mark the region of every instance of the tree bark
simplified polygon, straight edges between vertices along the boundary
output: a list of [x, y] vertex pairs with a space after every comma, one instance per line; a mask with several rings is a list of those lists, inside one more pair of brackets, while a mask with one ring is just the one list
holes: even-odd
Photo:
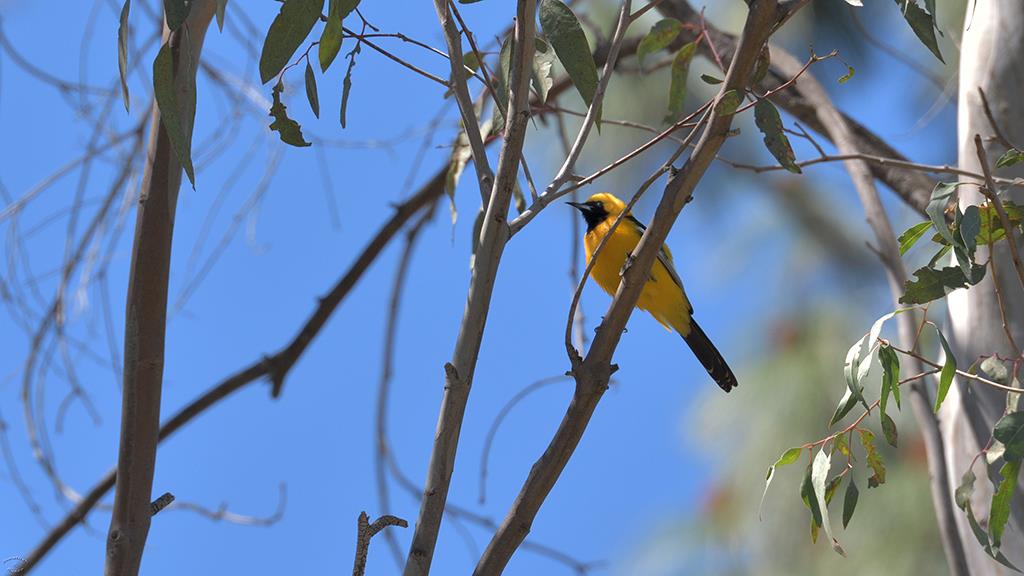
[[[993, 138], [996, 133], [985, 113], [979, 89], [987, 96], [996, 125], [1012, 143], [1024, 144], [1024, 112], [1018, 104], [1024, 88], [1024, 3], [1008, 0], [976, 1], [976, 6], [968, 5], [961, 51], [958, 124], [959, 166], [964, 169], [982, 172], [974, 139], [980, 133], [991, 163], [1005, 151], [1005, 146]], [[940, 414], [948, 461], [952, 476], [951, 494], [979, 450], [988, 444], [995, 423], [1003, 414], [1006, 404], [1006, 394], [998, 390], [970, 385], [961, 381], [952, 388]], [[969, 290], [959, 290], [947, 296], [952, 342], [959, 362], [967, 366], [981, 355], [999, 354], [1009, 358], [1016, 355], [1004, 328], [991, 270], [982, 282]], [[992, 258], [1006, 314], [1007, 328], [1018, 345], [1024, 342], [1024, 293], [1010, 259], [1007, 242], [995, 246]], [[1011, 572], [991, 559], [978, 544], [964, 516], [959, 514], [958, 525], [973, 575], [1007, 574]], [[1021, 529], [1024, 525], [1024, 507], [1018, 494], [1013, 507], [1010, 522], [1001, 550], [1017, 566], [1024, 562], [1024, 543], [1021, 538]], [[982, 457], [973, 469], [978, 476], [971, 507], [984, 527], [987, 523], [993, 488]], [[985, 199], [975, 186], [961, 186], [959, 200], [961, 208], [979, 204]], [[1024, 175], [1024, 171], [1018, 166], [1002, 169], [998, 175], [1009, 177]], [[1011, 189], [1004, 198], [1022, 202], [1024, 195], [1020, 189]], [[977, 261], [984, 264], [989, 258], [988, 247], [978, 246]]]
[[[173, 150], [158, 108], [154, 103], [143, 183], [138, 206], [125, 315], [125, 342], [121, 424], [114, 507], [108, 533], [105, 572], [106, 576], [134, 576], [138, 574], [150, 523], [150, 505], [159, 431], [168, 285], [175, 208], [182, 175], [182, 167]], [[195, 104], [185, 96], [194, 84], [201, 47], [215, 8], [214, 0], [196, 0], [191, 7], [190, 15], [178, 31], [171, 33], [165, 26], [163, 37], [172, 49], [179, 118], [192, 117], [194, 110], [185, 110]], [[186, 139], [191, 139], [191, 125], [182, 126]]]

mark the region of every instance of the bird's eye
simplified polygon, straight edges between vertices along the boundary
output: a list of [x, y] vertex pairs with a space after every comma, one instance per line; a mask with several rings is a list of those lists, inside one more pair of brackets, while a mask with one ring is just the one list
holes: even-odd
[[603, 204], [601, 201], [595, 201], [594, 204], [595, 208], [602, 210], [604, 209]]

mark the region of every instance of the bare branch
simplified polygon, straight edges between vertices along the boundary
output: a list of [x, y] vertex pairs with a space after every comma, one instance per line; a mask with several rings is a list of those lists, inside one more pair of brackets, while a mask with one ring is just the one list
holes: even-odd
[[980, 134], [976, 134], [974, 140], [980, 164], [984, 174], [985, 186], [980, 188], [982, 192], [990, 202], [998, 215], [1001, 224], [1005, 232], [1011, 259], [1021, 285], [1024, 289], [1024, 268], [1019, 251], [1015, 229], [1011, 224], [995, 183]]
[[469, 142], [478, 181], [481, 197], [485, 203], [489, 195], [494, 176], [489, 164], [474, 105], [466, 83], [466, 76], [460, 36], [452, 17], [447, 0], [434, 0], [434, 5], [448, 46], [451, 75], [451, 88], [459, 108], [463, 127]]
[[[572, 373], [576, 381], [576, 392], [558, 429], [544, 453], [533, 467], [511, 509], [481, 558], [473, 574], [480, 575], [500, 574], [529, 531], [540, 508], [577, 446], [614, 370], [611, 358], [660, 248], [680, 211], [726, 139], [732, 115], [712, 112], [713, 116], [694, 151], [681, 170], [670, 178], [653, 219], [627, 263], [618, 290], [585, 358], [581, 359], [570, 351]], [[730, 91], [744, 92], [756, 59], [779, 19], [778, 4], [773, 0], [753, 0], [737, 50], [719, 94], [715, 100], [716, 104]]]
[[459, 437], [489, 309], [491, 296], [503, 250], [510, 236], [507, 218], [510, 201], [517, 177], [529, 115], [528, 105], [530, 70], [534, 52], [536, 0], [519, 0], [517, 8], [509, 86], [510, 90], [503, 147], [499, 155], [498, 168], [477, 246], [465, 311], [451, 362], [445, 365], [445, 389], [419, 515], [404, 572], [405, 576], [425, 576], [429, 572], [453, 472]]
[[[181, 180], [182, 167], [174, 151], [160, 110], [154, 104], [143, 188], [138, 207], [126, 309], [124, 376], [115, 501], [108, 535], [105, 574], [112, 576], [133, 576], [138, 573], [151, 519], [150, 502], [158, 442], [168, 286], [175, 209]], [[192, 3], [188, 18], [177, 31], [171, 32], [165, 27], [164, 35], [172, 54], [175, 93], [182, 94], [194, 88], [199, 58], [206, 32], [215, 11], [214, 0], [203, 0]], [[194, 114], [194, 100], [180, 98], [175, 113], [184, 119]], [[191, 139], [191, 125], [182, 126], [184, 138]]]
[[408, 527], [408, 522], [403, 519], [389, 515], [382, 516], [370, 524], [366, 512], [361, 512], [358, 519], [358, 531], [356, 551], [353, 572], [353, 576], [363, 576], [365, 573], [366, 564], [370, 539], [380, 531], [389, 526], [399, 526], [404, 528]]
[[[196, 417], [220, 401], [242, 388], [265, 377], [269, 377], [274, 385], [273, 394], [278, 394], [287, 374], [319, 333], [338, 306], [398, 231], [417, 213], [444, 193], [444, 171], [440, 171], [414, 195], [397, 207], [394, 214], [381, 228], [359, 256], [326, 296], [320, 299], [319, 304], [293, 339], [275, 354], [259, 359], [230, 376], [181, 409], [161, 426], [159, 436], [161, 442]], [[101, 479], [25, 558], [22, 574], [28, 574], [73, 527], [85, 520], [88, 513], [114, 485], [115, 471], [111, 471]]]

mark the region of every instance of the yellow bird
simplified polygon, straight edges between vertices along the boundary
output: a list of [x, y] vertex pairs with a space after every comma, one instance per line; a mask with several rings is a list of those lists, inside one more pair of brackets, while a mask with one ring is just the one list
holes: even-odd
[[[738, 384], [735, 376], [718, 350], [692, 317], [693, 310], [673, 265], [671, 251], [663, 245], [652, 268], [650, 277], [644, 286], [636, 306], [648, 312], [663, 326], [680, 334], [709, 374], [724, 391], [728, 392]], [[620, 282], [620, 273], [627, 258], [637, 246], [646, 227], [630, 213], [627, 213], [602, 250], [591, 274], [600, 287], [613, 297]], [[595, 251], [615, 220], [627, 208], [621, 200], [609, 193], [597, 193], [582, 203], [567, 202], [581, 211], [587, 225], [584, 241], [587, 261], [589, 263]]]

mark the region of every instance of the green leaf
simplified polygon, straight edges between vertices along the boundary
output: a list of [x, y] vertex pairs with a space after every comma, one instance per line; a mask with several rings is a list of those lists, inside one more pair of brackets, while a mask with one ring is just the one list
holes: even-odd
[[171, 31], [175, 31], [182, 25], [189, 15], [193, 0], [163, 0], [165, 17], [168, 27]]
[[300, 147], [310, 146], [311, 144], [305, 141], [301, 132], [301, 128], [298, 123], [287, 116], [286, 107], [281, 100], [281, 94], [283, 90], [283, 84], [280, 80], [272, 89], [273, 103], [269, 113], [275, 120], [269, 125], [270, 129], [279, 133], [279, 136], [282, 141], [293, 146]]
[[117, 35], [118, 39], [118, 64], [123, 100], [126, 112], [130, 112], [130, 106], [129, 91], [126, 78], [127, 72], [128, 45], [129, 23], [129, 17], [131, 0], [125, 0], [120, 15]]
[[329, 0], [328, 17], [321, 34], [318, 46], [318, 58], [322, 73], [325, 72], [333, 62], [340, 50], [343, 40], [343, 19], [340, 10], [341, 0]]
[[453, 146], [445, 181], [445, 190], [450, 200], [450, 204], [452, 223], [454, 225], [457, 219], [457, 215], [455, 203], [455, 191], [464, 170], [468, 162], [472, 156], [468, 138], [464, 130], [460, 130]]
[[665, 122], [674, 122], [682, 115], [686, 92], [687, 80], [690, 66], [697, 45], [691, 42], [683, 46], [674, 57], [671, 69], [671, 78], [668, 101], [668, 114]]
[[707, 74], [701, 74], [700, 78], [707, 84], [711, 85], [715, 85], [722, 84], [723, 80], [714, 76]]
[[996, 169], [1014, 165], [1024, 160], [1024, 152], [1021, 151], [1015, 148], [1011, 148], [1004, 153], [997, 161], [995, 165]]
[[955, 502], [960, 509], [965, 510], [969, 503], [971, 496], [973, 493], [976, 476], [970, 468], [963, 474], [961, 483], [955, 492]]
[[936, 332], [945, 354], [945, 361], [940, 373], [939, 383], [936, 396], [934, 411], [938, 412], [948, 392], [956, 371], [957, 364], [956, 359], [945, 337], [940, 330], [936, 326]]
[[838, 540], [833, 536], [827, 508], [828, 502], [825, 483], [831, 466], [831, 456], [822, 449], [816, 455], [813, 461], [812, 467], [811, 480], [820, 515], [822, 527], [830, 540], [834, 550], [842, 556], [846, 555]]
[[216, 0], [216, 7], [215, 11], [216, 19], [219, 31], [223, 31], [224, 22], [226, 7], [228, 0]]
[[984, 359], [980, 365], [981, 370], [993, 380], [1003, 384], [1008, 384], [1010, 373], [1003, 361], [995, 356], [989, 356]]
[[322, 10], [324, 0], [284, 0], [278, 13], [268, 30], [260, 56], [259, 69], [262, 83], [267, 83], [282, 71], [299, 47], [305, 40], [318, 20]]
[[307, 59], [307, 65], [305, 71], [305, 91], [312, 111], [317, 118], [319, 118], [319, 101], [316, 81], [313, 69]]
[[506, 124], [504, 115], [508, 107], [509, 89], [509, 81], [511, 57], [511, 51], [514, 40], [510, 33], [503, 41], [499, 52], [498, 65], [496, 72], [496, 81], [497, 85], [496, 94], [498, 102], [494, 107], [492, 115], [492, 125], [503, 130]]
[[883, 371], [882, 380], [880, 402], [881, 413], [885, 413], [887, 405], [888, 398], [891, 392], [899, 410], [901, 408], [899, 383], [900, 365], [898, 355], [890, 346], [884, 345], [879, 347], [878, 354], [878, 359]]
[[851, 455], [849, 443], [846, 434], [841, 434], [836, 436], [833, 445], [835, 450], [839, 451], [843, 455], [850, 459]]
[[1005, 454], [1008, 459], [1018, 459], [1024, 456], [1024, 412], [1013, 412], [1002, 417], [996, 424], [993, 431], [993, 435], [995, 439], [1003, 443], [1006, 448]]
[[789, 449], [782, 454], [773, 465], [769, 466], [766, 476], [765, 486], [759, 506], [758, 511], [759, 520], [761, 517], [761, 512], [766, 495], [774, 476], [775, 470], [780, 467], [786, 465], [791, 464], [797, 461], [802, 451], [802, 447], [795, 447]]
[[663, 49], [673, 42], [677, 37], [682, 29], [682, 23], [674, 18], [667, 18], [661, 20], [654, 24], [648, 33], [641, 40], [637, 48], [637, 55], [642, 69], [645, 56]]
[[551, 74], [551, 68], [556, 58], [554, 52], [548, 43], [542, 39], [536, 37], [534, 55], [532, 67], [532, 79], [533, 85], [539, 97], [540, 103], [545, 103], [550, 89], [553, 85], [553, 78]]
[[833, 498], [838, 489], [842, 485], [843, 476], [836, 476], [826, 485], [825, 494], [825, 500], [827, 505], [831, 505], [830, 504]]
[[814, 489], [812, 478], [812, 466], [809, 465], [800, 486], [800, 495], [806, 507], [810, 510], [812, 517], [812, 526], [822, 526], [822, 515]]
[[733, 89], [728, 91], [719, 99], [714, 108], [716, 115], [723, 116], [734, 114], [742, 101], [742, 96], [737, 90]]
[[844, 529], [847, 527], [855, 511], [859, 496], [859, 491], [852, 476], [846, 490], [844, 497], [843, 511], [842, 520]]
[[[995, 209], [990, 203], [987, 202], [979, 208], [979, 219], [981, 223], [981, 228], [977, 237], [977, 243], [986, 245], [991, 242], [995, 242], [1005, 237], [1005, 231]], [[1024, 219], [1024, 207], [1019, 206], [1011, 201], [1003, 201], [1003, 207], [1012, 228], [1019, 226]]]
[[[928, 267], [924, 267], [913, 272], [917, 279], [907, 281], [904, 288], [905, 292], [898, 302], [905, 304], [924, 304], [942, 298], [955, 289], [964, 288], [971, 285], [960, 267], [947, 267], [937, 270]], [[984, 276], [986, 268], [980, 265], [975, 265], [973, 269], [973, 280], [978, 283]]]
[[935, 31], [936, 28], [933, 16], [921, 8], [916, 4], [916, 0], [895, 0], [901, 11], [904, 17], [917, 37], [941, 62], [945, 63], [938, 46]]
[[879, 411], [884, 436], [887, 442], [893, 447], [898, 447], [898, 433], [896, 425], [893, 419], [887, 413]]
[[774, 104], [767, 99], [759, 99], [754, 109], [757, 128], [762, 132], [764, 144], [780, 165], [790, 172], [799, 174], [802, 170], [795, 164], [795, 155], [788, 139], [783, 130], [783, 124], [779, 113]]
[[956, 236], [958, 243], [954, 248], [956, 252], [958, 263], [963, 271], [966, 278], [971, 285], [975, 284], [981, 279], [975, 280], [973, 274], [974, 259], [977, 243], [977, 236], [980, 231], [980, 219], [978, 206], [970, 205], [962, 213], [957, 207]]
[[844, 84], [850, 80], [855, 74], [855, 68], [847, 64], [846, 67], [848, 72], [842, 76], [838, 80], [838, 84]]
[[[195, 177], [191, 156], [191, 137], [195, 117], [196, 91], [194, 74], [181, 70], [175, 70], [173, 50], [166, 42], [160, 49], [154, 61], [153, 68], [154, 96], [160, 112], [161, 119], [175, 154], [194, 189]], [[178, 91], [175, 85], [175, 77], [179, 74], [183, 74], [183, 90], [186, 102], [178, 102]], [[183, 109], [187, 114], [181, 115]], [[186, 63], [188, 58], [182, 58]]]
[[953, 198], [960, 183], [954, 183], [938, 182], [934, 188], [927, 207], [926, 212], [934, 225], [936, 230], [942, 237], [947, 242], [951, 245], [956, 245], [956, 241], [954, 238], [946, 219], [945, 214], [946, 209]]
[[900, 249], [900, 256], [904, 255], [934, 224], [929, 220], [913, 225], [900, 235], [898, 240]]
[[844, 395], [840, 401], [829, 423], [829, 427], [834, 425], [845, 417], [856, 405], [861, 398], [862, 388], [856, 396], [849, 388], [845, 390]]
[[340, 123], [343, 129], [346, 127], [346, 116], [349, 96], [352, 84], [352, 72], [356, 63], [356, 55], [361, 52], [361, 46], [358, 42], [353, 49], [348, 55], [349, 62], [343, 82], [343, 89], [340, 110]]
[[583, 100], [588, 107], [592, 102], [598, 85], [598, 75], [589, 44], [577, 18], [569, 7], [559, 0], [541, 0], [539, 10], [541, 24], [546, 37]]
[[870, 430], [864, 429], [858, 429], [861, 441], [866, 453], [866, 460], [873, 473], [868, 479], [868, 487], [873, 488], [885, 483], [885, 476], [886, 472], [884, 462], [881, 456], [878, 452], [874, 444], [874, 435]]
[[1010, 507], [1021, 464], [1020, 458], [1006, 461], [1000, 470], [1001, 481], [992, 498], [989, 525], [993, 549], [997, 550], [1001, 545], [1002, 538], [1010, 513]]

